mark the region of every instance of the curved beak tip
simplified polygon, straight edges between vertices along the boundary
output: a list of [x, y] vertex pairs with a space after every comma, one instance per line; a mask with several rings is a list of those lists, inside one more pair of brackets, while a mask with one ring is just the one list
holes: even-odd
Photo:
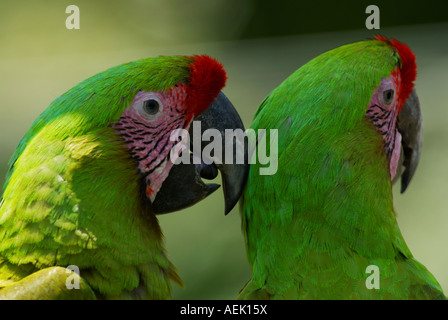
[[229, 214], [238, 202], [244, 190], [247, 174], [247, 168], [243, 166], [236, 172], [231, 175], [223, 176], [224, 193], [225, 199], [225, 215]]

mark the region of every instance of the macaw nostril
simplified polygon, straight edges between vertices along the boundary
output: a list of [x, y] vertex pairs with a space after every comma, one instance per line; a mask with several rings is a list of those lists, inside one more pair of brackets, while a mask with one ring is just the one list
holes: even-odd
[[203, 178], [209, 180], [215, 179], [218, 175], [218, 170], [216, 166], [213, 163], [209, 165], [202, 163], [197, 165], [196, 166], [198, 171], [202, 179]]

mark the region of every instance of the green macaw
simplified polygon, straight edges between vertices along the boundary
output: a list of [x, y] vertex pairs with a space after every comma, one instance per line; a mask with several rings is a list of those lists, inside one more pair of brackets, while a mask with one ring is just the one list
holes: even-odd
[[149, 58], [119, 65], [86, 79], [59, 97], [38, 117], [19, 144], [11, 160], [0, 208], [0, 299], [166, 299], [171, 297], [171, 281], [182, 284], [176, 270], [166, 256], [162, 234], [156, 215], [187, 207], [206, 197], [220, 185], [202, 183], [201, 177], [214, 178], [221, 171], [226, 201], [226, 211], [230, 211], [240, 196], [246, 172], [245, 165], [190, 163], [173, 164], [181, 154], [180, 141], [187, 148], [185, 139], [171, 139], [171, 133], [178, 129], [190, 130], [192, 121], [203, 121], [202, 131], [212, 127], [223, 132], [228, 128], [243, 128], [241, 120], [232, 105], [221, 91], [227, 79], [223, 66], [214, 59], [204, 55]]
[[261, 175], [259, 169], [265, 166], [259, 161], [251, 165], [241, 204], [242, 229], [244, 234], [248, 260], [252, 270], [252, 277], [239, 294], [239, 299], [444, 299], [442, 289], [432, 274], [413, 257], [403, 238], [396, 221], [392, 196], [392, 178], [402, 176], [402, 192], [406, 189], [419, 159], [422, 134], [419, 104], [413, 83], [416, 77], [415, 56], [406, 45], [396, 40], [378, 36], [373, 39], [345, 45], [322, 54], [305, 64], [271, 92], [258, 108], [251, 129], [266, 129], [267, 153], [277, 151], [268, 144], [278, 138], [278, 169], [273, 175]]

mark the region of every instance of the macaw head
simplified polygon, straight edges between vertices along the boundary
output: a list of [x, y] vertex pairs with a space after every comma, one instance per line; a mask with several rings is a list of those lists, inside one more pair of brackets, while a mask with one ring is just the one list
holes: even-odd
[[384, 147], [386, 155], [389, 160], [389, 165], [391, 178], [395, 183], [401, 175], [401, 192], [403, 193], [408, 186], [416, 170], [420, 157], [423, 137], [422, 124], [422, 119], [419, 100], [414, 86], [414, 82], [416, 78], [416, 61], [415, 56], [408, 46], [394, 39], [388, 39], [382, 36], [376, 36], [376, 40], [384, 43], [394, 50], [398, 60], [397, 66], [392, 71], [389, 77], [383, 78], [380, 84], [373, 94], [367, 111], [366, 116], [381, 134], [384, 140]]
[[[205, 198], [220, 186], [212, 183], [204, 183], [202, 179], [214, 179], [221, 171], [225, 201], [225, 212], [227, 213], [234, 207], [242, 192], [247, 174], [247, 164], [227, 163], [223, 161], [210, 162], [203, 159], [193, 159], [193, 153], [186, 157], [187, 161], [178, 161], [182, 152], [188, 152], [193, 149], [193, 121], [200, 122], [201, 134], [208, 129], [215, 129], [222, 135], [221, 146], [225, 153], [225, 130], [244, 129], [243, 124], [236, 110], [221, 90], [226, 83], [226, 73], [221, 63], [207, 56], [195, 56], [191, 57], [174, 57], [182, 61], [181, 66], [170, 63], [171, 57], [160, 57], [158, 62], [150, 61], [141, 63], [153, 64], [152, 69], [158, 73], [155, 78], [169, 74], [175, 67], [179, 71], [162, 88], [143, 85], [135, 94], [129, 106], [122, 113], [113, 126], [126, 143], [142, 177], [145, 197], [150, 201], [154, 213], [159, 214], [175, 211], [188, 207]], [[199, 141], [201, 150], [206, 146]]]
[[[226, 212], [230, 211], [238, 200], [243, 189], [247, 174], [247, 164], [202, 161], [185, 161], [175, 164], [182, 152], [189, 152], [190, 146], [186, 137], [191, 129], [193, 121], [199, 121], [203, 130], [214, 129], [223, 134], [228, 129], [244, 129], [243, 123], [232, 104], [221, 91], [227, 79], [226, 73], [221, 63], [205, 55], [199, 56], [164, 56], [139, 60], [123, 64], [101, 72], [81, 82], [57, 98], [36, 120], [20, 143], [11, 160], [5, 186], [7, 186], [18, 166], [28, 163], [20, 157], [27, 150], [33, 149], [34, 155], [44, 149], [40, 147], [30, 147], [44, 143], [40, 136], [50, 141], [66, 141], [89, 136], [89, 142], [108, 140], [108, 148], [124, 147], [127, 152], [123, 156], [128, 167], [136, 167], [140, 179], [142, 198], [152, 209], [153, 213], [159, 214], [178, 210], [188, 207], [205, 198], [220, 186], [216, 184], [203, 182], [202, 178], [213, 179], [221, 172], [224, 189]], [[109, 157], [117, 157], [101, 151], [101, 157], [106, 164]], [[178, 132], [183, 132], [179, 137], [174, 135]], [[53, 156], [47, 153], [42, 158]]]

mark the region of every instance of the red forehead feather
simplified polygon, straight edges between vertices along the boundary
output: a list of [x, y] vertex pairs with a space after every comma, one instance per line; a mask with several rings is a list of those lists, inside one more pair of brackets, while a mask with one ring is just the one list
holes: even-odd
[[222, 64], [216, 60], [206, 55], [201, 55], [197, 56], [192, 56], [193, 61], [190, 65], [190, 81], [187, 86], [187, 104], [192, 113], [195, 115], [199, 114], [208, 108], [209, 104], [216, 98], [221, 90], [225, 85], [227, 78], [226, 72]]
[[378, 40], [386, 43], [394, 49], [398, 54], [400, 58], [401, 64], [399, 67], [401, 82], [400, 98], [400, 102], [398, 106], [400, 111], [403, 104], [406, 100], [412, 91], [414, 86], [413, 82], [415, 81], [416, 77], [416, 59], [414, 54], [408, 46], [394, 39], [389, 39], [381, 35], [377, 35], [374, 37]]

